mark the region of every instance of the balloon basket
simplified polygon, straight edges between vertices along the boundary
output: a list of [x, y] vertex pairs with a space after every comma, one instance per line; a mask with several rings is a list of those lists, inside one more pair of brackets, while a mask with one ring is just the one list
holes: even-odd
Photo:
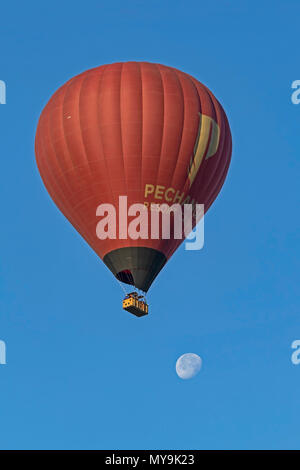
[[138, 317], [141, 317], [146, 315], [149, 313], [149, 309], [148, 305], [145, 300], [144, 296], [140, 295], [140, 297], [137, 292], [134, 292], [127, 294], [123, 301], [123, 309], [134, 315]]

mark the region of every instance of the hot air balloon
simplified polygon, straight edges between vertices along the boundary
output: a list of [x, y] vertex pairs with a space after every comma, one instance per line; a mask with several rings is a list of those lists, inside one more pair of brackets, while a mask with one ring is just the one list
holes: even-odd
[[[37, 165], [44, 184], [56, 205], [102, 260], [120, 282], [130, 284], [146, 293], [154, 280], [183, 240], [174, 238], [132, 238], [121, 236], [100, 239], [96, 232], [98, 222], [97, 209], [102, 203], [118, 206], [120, 196], [126, 196], [128, 206], [139, 203], [147, 207], [159, 203], [174, 204], [199, 203], [204, 205], [206, 212], [217, 196], [224, 182], [230, 162], [232, 144], [229, 124], [223, 108], [208, 88], [186, 73], [165, 65], [143, 62], [128, 62], [105, 65], [88, 70], [72, 78], [57, 90], [42, 111], [37, 128], [35, 146]], [[127, 308], [136, 314], [146, 314], [146, 302], [132, 292], [125, 300]]]

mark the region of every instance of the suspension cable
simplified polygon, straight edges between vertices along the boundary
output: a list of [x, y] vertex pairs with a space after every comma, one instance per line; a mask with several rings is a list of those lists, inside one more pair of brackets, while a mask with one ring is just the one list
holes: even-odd
[[119, 284], [126, 296], [127, 296], [127, 292], [123, 284], [124, 283], [120, 283], [122, 282], [120, 281], [116, 278]]

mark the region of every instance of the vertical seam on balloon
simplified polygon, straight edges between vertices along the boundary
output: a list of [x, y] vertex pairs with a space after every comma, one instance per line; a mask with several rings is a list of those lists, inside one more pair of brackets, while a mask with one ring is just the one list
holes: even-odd
[[163, 115], [162, 124], [163, 122], [161, 137], [160, 149], [159, 156], [159, 162], [158, 166], [155, 180], [156, 182], [156, 187], [158, 182], [159, 171], [161, 160], [162, 149], [164, 138], [165, 118], [165, 102], [164, 89], [164, 85], [161, 72], [158, 64], [154, 64], [157, 69], [159, 73], [161, 83], [162, 87], [163, 103]]
[[[182, 84], [180, 79], [179, 78], [176, 70], [168, 66], [168, 70], [170, 70], [176, 78], [179, 85], [179, 89], [181, 93], [183, 106], [183, 114], [181, 132], [179, 143], [177, 151], [177, 157], [174, 170], [173, 171], [170, 187], [173, 187], [174, 175], [176, 171], [177, 165], [178, 167], [179, 156], [182, 144], [185, 124], [186, 109], [184, 92]], [[171, 247], [168, 248], [168, 245], [165, 243], [163, 243], [164, 248], [166, 257], [168, 258], [171, 250]]]
[[[40, 142], [40, 146], [43, 156], [43, 166], [47, 168], [51, 177], [53, 181], [53, 185], [52, 183], [47, 176], [43, 178], [43, 174], [42, 166], [38, 164], [38, 167], [42, 178], [47, 189], [48, 186], [53, 193], [53, 197], [55, 195], [55, 191], [52, 189], [57, 186], [58, 190], [61, 194], [63, 200], [61, 205], [64, 209], [66, 207], [66, 203], [65, 199], [66, 199], [63, 192], [55, 182], [55, 179], [51, 168], [48, 163], [47, 157], [47, 153], [45, 147], [45, 143], [44, 136], [43, 138], [41, 133]], [[45, 127], [45, 118], [44, 120], [43, 127]], [[53, 198], [53, 202], [57, 205], [54, 199]], [[52, 146], [52, 143], [49, 144]]]
[[144, 121], [144, 108], [143, 89], [142, 69], [142, 65], [139, 61], [138, 64], [140, 74], [141, 90], [141, 160], [140, 179], [139, 177], [140, 185], [139, 190], [140, 194], [143, 194], [142, 180], [143, 176], [143, 147]]
[[[51, 180], [53, 180], [53, 184], [47, 177], [47, 185], [45, 179], [45, 186], [49, 191], [51, 198], [55, 204], [63, 214], [66, 209], [69, 209], [71, 214], [72, 214], [72, 208], [65, 199], [63, 191], [61, 190], [59, 186], [56, 182], [50, 166], [49, 166], [46, 157], [45, 160], [45, 165], [48, 169], [50, 176]], [[73, 214], [71, 220], [65, 216], [77, 231], [80, 233], [79, 226], [77, 222], [76, 221], [76, 216], [75, 219]], [[57, 194], [58, 193], [62, 196], [62, 200], [59, 205], [55, 200], [55, 194]], [[44, 147], [44, 143], [43, 145], [43, 152], [46, 156], [46, 153]], [[82, 234], [83, 238], [85, 238], [84, 234]]]
[[[185, 126], [186, 116], [186, 106], [184, 88], [182, 84], [181, 78], [181, 74], [176, 71], [173, 69], [171, 69], [176, 77], [178, 81], [179, 85], [179, 88], [181, 92], [183, 104], [183, 119], [182, 128], [181, 132], [180, 143], [178, 147], [177, 157], [176, 164], [174, 169], [170, 186], [173, 187], [174, 177], [175, 174], [179, 163], [179, 157], [181, 150]], [[184, 188], [179, 188], [182, 189]]]
[[[209, 180], [206, 185], [206, 188], [209, 189], [212, 182], [214, 182], [215, 176], [219, 168], [220, 162], [222, 159], [223, 152], [226, 139], [226, 136], [224, 128], [224, 121], [221, 117], [220, 124], [220, 136], [222, 136], [222, 140], [220, 143], [220, 148], [218, 149], [219, 157], [215, 164], [213, 172], [212, 172]], [[218, 115], [214, 100], [211, 95], [208, 89], [206, 89], [207, 94], [209, 98], [216, 117], [218, 116]], [[216, 186], [216, 182], [212, 187], [208, 194], [206, 199], [208, 200], [211, 196], [212, 192], [213, 193]], [[223, 111], [219, 105], [219, 113], [222, 118], [223, 112]]]
[[[98, 121], [98, 126], [102, 151], [104, 161], [107, 174], [108, 177], [108, 168], [106, 156], [102, 141], [102, 133], [100, 123], [99, 115], [99, 111], [98, 111], [97, 115]], [[102, 74], [101, 79], [99, 82], [99, 87], [97, 97], [97, 105], [98, 103], [97, 109], [99, 110], [100, 106], [99, 105], [99, 100], [100, 90], [102, 86], [105, 73], [108, 70], [106, 65], [105, 67]], [[111, 194], [112, 201], [115, 205], [115, 207], [116, 207], [114, 195], [112, 189], [111, 184], [109, 184], [109, 186]], [[107, 254], [106, 252], [104, 256]]]
[[[161, 139], [161, 143], [160, 156], [158, 168], [156, 178], [156, 185], [157, 187], [160, 170], [160, 169], [162, 158], [162, 152], [164, 140], [165, 132], [165, 91], [164, 82], [161, 70], [160, 67], [162, 66], [159, 64], [155, 64], [157, 69], [158, 69], [161, 80], [163, 91], [163, 130]], [[166, 257], [168, 256], [166, 252]], [[168, 69], [170, 69], [169, 66]]]
[[[165, 95], [164, 82], [162, 76], [162, 75], [159, 64], [152, 64], [154, 65], [158, 71], [161, 83], [162, 88], [163, 104], [163, 111], [162, 128], [161, 139], [159, 157], [159, 162], [156, 174], [156, 178], [154, 178], [155, 184], [156, 187], [158, 183], [159, 172], [161, 163], [162, 155], [162, 151], [164, 139], [165, 123]], [[150, 209], [150, 213], [151, 215], [151, 211]]]
[[[100, 95], [100, 91], [102, 87], [104, 77], [106, 70], [107, 72], [108, 65], [104, 65], [102, 71], [98, 84], [97, 95], [97, 126], [99, 133], [99, 139], [100, 145], [102, 149], [102, 154], [105, 168], [106, 172], [106, 175], [103, 175], [104, 179], [106, 176], [108, 181], [109, 183], [108, 175], [108, 168], [105, 151], [104, 148], [101, 128], [99, 114], [100, 104], [99, 99]], [[112, 201], [114, 204], [114, 197], [112, 189], [110, 183], [107, 184], [110, 190]]]
[[218, 179], [218, 183], [216, 186], [214, 191], [211, 195], [210, 199], [208, 200], [207, 207], [206, 211], [207, 211], [214, 201], [220, 192], [222, 188], [226, 178], [227, 173], [229, 168], [230, 163], [230, 159], [229, 157], [226, 161], [226, 164], [222, 173], [222, 174], [221, 178]]
[[[223, 118], [222, 120], [222, 124], [224, 135], [223, 143], [222, 148], [222, 152], [221, 154], [223, 158], [220, 157], [218, 164], [211, 181], [215, 181], [208, 195], [207, 199], [209, 202], [214, 200], [218, 193], [220, 191], [223, 183], [221, 185], [220, 182], [222, 181], [224, 174], [226, 177], [226, 173], [228, 169], [230, 160], [230, 158], [228, 162], [228, 157], [229, 155], [228, 150], [230, 149], [230, 145], [227, 149], [228, 143], [228, 132], [227, 125], [224, 118], [225, 114], [221, 108], [220, 112]], [[216, 178], [217, 169], [220, 170], [221, 164], [224, 159], [225, 163], [223, 169], [221, 167], [221, 172], [217, 179]], [[224, 183], [225, 177], [223, 181]], [[215, 195], [216, 191], [217, 194]]]
[[83, 136], [82, 127], [81, 113], [80, 111], [81, 107], [81, 103], [83, 86], [87, 81], [89, 78], [89, 74], [88, 74], [81, 80], [80, 87], [78, 93], [78, 117], [79, 125], [80, 137], [84, 154], [86, 159], [87, 165], [89, 169], [90, 174], [92, 174], [92, 172], [86, 149], [86, 148]]
[[[199, 106], [199, 113], [202, 114], [202, 107], [201, 98], [197, 89], [197, 88], [194, 83], [190, 78], [188, 75], [184, 74], [184, 75], [190, 82], [194, 88], [195, 89], [195, 93], [197, 97]], [[186, 174], [186, 176], [183, 186], [182, 190], [184, 188], [188, 180], [188, 174]], [[199, 120], [201, 120], [201, 117], [199, 117]], [[174, 170], [174, 174], [173, 177], [175, 175], [175, 171]], [[202, 120], [201, 122], [201, 126], [202, 126]], [[201, 132], [201, 128], [200, 129], [200, 134]], [[180, 78], [179, 80], [181, 81]], [[198, 172], [200, 169], [199, 167], [199, 169]], [[173, 184], [173, 179], [172, 182]], [[196, 137], [195, 138], [196, 140]]]
[[[65, 182], [65, 184], [70, 194], [72, 194], [72, 191], [69, 185], [69, 184], [62, 167], [55, 147], [53, 144], [53, 139], [52, 128], [50, 125], [51, 120], [52, 122], [53, 116], [53, 107], [52, 105], [48, 113], [48, 131], [50, 135], [51, 139], [49, 139], [50, 143], [51, 146], [53, 150], [53, 154], [58, 167], [60, 168], [61, 172], [60, 178], [61, 176]], [[64, 91], [62, 99], [62, 104], [64, 99], [66, 91], [67, 86], [64, 90]], [[62, 141], [64, 141], [64, 132], [62, 132]], [[72, 207], [71, 209], [71, 213], [74, 217], [74, 212]], [[47, 167], [49, 168], [52, 174], [51, 167]], [[62, 125], [62, 129], [63, 131], [63, 127]]]
[[[71, 224], [81, 233], [77, 219], [77, 215], [74, 212], [71, 206], [68, 202], [66, 197], [64, 193], [56, 182], [55, 177], [53, 174], [51, 166], [48, 163], [47, 157], [44, 160], [47, 167], [52, 177], [54, 184], [52, 188], [56, 187], [61, 194], [62, 198], [61, 205], [62, 209], [65, 209], [69, 207], [70, 210], [71, 220], [68, 218]], [[51, 146], [53, 150], [54, 157], [57, 163], [58, 167], [62, 170], [57, 157], [57, 153], [55, 148], [53, 145], [51, 137], [49, 140]], [[52, 135], [51, 130], [50, 121], [52, 114], [50, 109], [48, 113], [47, 120], [46, 122], [49, 134]], [[71, 192], [68, 183], [64, 176], [63, 171], [62, 173], [67, 189]], [[47, 152], [46, 152], [44, 143], [44, 139], [42, 139], [43, 147], [45, 156], [47, 156]], [[78, 217], [79, 221], [82, 218]], [[57, 193], [55, 190], [53, 194]], [[81, 235], [85, 238], [84, 234]], [[48, 179], [47, 181], [48, 185], [49, 183]], [[57, 203], [55, 204], [59, 207]], [[50, 185], [51, 187], [51, 182]]]
[[[65, 178], [65, 174], [61, 166], [59, 158], [58, 158], [56, 149], [54, 145], [53, 144], [53, 137], [52, 130], [50, 124], [51, 121], [52, 123], [53, 113], [53, 106], [51, 105], [50, 109], [47, 116], [48, 118], [47, 122], [49, 135], [50, 135], [51, 139], [49, 139], [50, 144], [53, 150], [54, 157], [58, 167], [60, 168], [61, 172], [60, 178], [61, 176], [65, 181], [65, 183], [71, 194], [71, 192], [67, 179]], [[65, 89], [64, 92], [65, 94]]]
[[212, 192], [210, 199], [208, 200], [206, 212], [208, 210], [213, 203], [216, 198], [220, 192], [222, 188], [226, 178], [227, 173], [229, 168], [230, 163], [230, 159], [231, 158], [227, 159], [226, 164], [222, 173], [222, 177], [218, 180], [218, 184], [215, 189], [214, 192], [213, 194]]
[[[64, 118], [65, 110], [65, 101], [67, 92], [70, 88], [71, 84], [75, 81], [71, 79], [68, 83], [65, 89], [62, 101], [61, 112], [62, 110], [62, 117], [61, 115], [62, 123], [62, 133], [64, 145], [67, 154], [69, 158], [69, 161], [71, 161], [72, 165], [71, 164], [73, 170], [75, 169], [75, 165], [71, 155], [71, 152], [68, 146], [67, 140], [65, 134]], [[91, 240], [89, 235], [90, 234], [86, 232], [84, 221], [81, 216], [80, 213], [75, 211], [72, 206], [71, 215], [72, 213], [72, 218], [75, 218], [75, 221], [78, 220], [82, 223], [80, 225], [81, 227], [79, 231], [86, 240]], [[69, 187], [67, 180], [58, 159], [57, 157], [58, 164], [61, 169], [64, 178], [66, 182], [68, 187]], [[71, 189], [70, 191], [71, 195], [73, 192]]]
[[214, 201], [221, 189], [225, 180], [229, 167], [231, 159], [232, 143], [230, 128], [227, 119], [225, 112], [221, 108], [224, 119], [225, 124], [224, 125], [225, 129], [224, 134], [225, 132], [224, 143], [222, 153], [226, 152], [226, 162], [222, 171], [215, 185], [214, 189], [211, 193], [208, 199], [207, 208], [208, 209]]
[[[66, 97], [67, 93], [71, 86], [77, 78], [76, 76], [74, 80], [70, 80], [66, 87], [62, 102], [62, 106], [61, 108], [62, 114], [61, 118], [62, 120], [63, 140], [66, 151], [69, 158], [69, 161], [71, 161], [72, 165], [71, 164], [73, 171], [75, 168], [74, 160], [72, 158], [71, 152], [69, 148], [65, 133], [65, 126], [64, 122], [65, 108]], [[79, 212], [74, 211], [72, 207], [72, 211], [76, 218], [80, 220], [82, 222], [82, 226], [80, 232], [85, 234], [84, 238], [88, 240], [91, 239], [89, 235], [86, 231], [84, 221], [81, 216]], [[59, 163], [60, 168], [62, 169], [60, 165]], [[71, 192], [72, 195], [72, 189], [70, 192]]]
[[69, 90], [71, 85], [74, 81], [75, 80], [71, 80], [66, 87], [65, 92], [63, 98], [61, 109], [62, 113], [62, 121], [63, 135], [63, 139], [67, 153], [68, 157], [72, 164], [72, 168], [76, 167], [72, 158], [71, 153], [68, 146], [67, 140], [65, 134], [65, 120], [64, 122], [65, 106], [66, 97], [68, 90]]
[[[88, 157], [85, 143], [82, 130], [81, 109], [81, 105], [82, 93], [84, 84], [88, 81], [90, 77], [90, 73], [87, 73], [84, 77], [83, 75], [80, 85], [78, 93], [78, 114], [79, 128], [80, 136], [83, 152], [85, 156], [90, 175], [92, 175], [92, 171]], [[81, 204], [85, 204], [88, 200], [95, 198], [95, 200], [97, 200], [97, 196], [94, 188], [93, 185], [89, 185], [90, 190], [91, 189], [93, 196], [88, 197], [80, 202]], [[91, 226], [87, 225], [86, 226], [86, 227], [89, 233], [90, 231], [90, 227], [92, 227], [92, 223]], [[93, 237], [93, 233], [91, 236]]]
[[[71, 191], [68, 182], [65, 177], [64, 173], [61, 167], [59, 159], [57, 155], [56, 149], [54, 145], [53, 144], [53, 139], [52, 130], [50, 124], [50, 123], [52, 119], [52, 107], [51, 105], [50, 109], [47, 114], [47, 128], [49, 135], [49, 142], [52, 149], [53, 155], [52, 159], [53, 158], [56, 162], [61, 171], [61, 175], [58, 177], [62, 177], [65, 182], [65, 185], [68, 191], [71, 193]], [[45, 162], [48, 168], [49, 172], [52, 176], [55, 182], [55, 178], [53, 174], [51, 166], [48, 165], [48, 161], [45, 157]], [[67, 201], [67, 200], [66, 196], [62, 190], [61, 193], [63, 196], [64, 201], [62, 203], [64, 207]], [[57, 185], [57, 186], [60, 191], [59, 185]], [[46, 150], [45, 152], [45, 156], [47, 154]], [[44, 143], [44, 138], [43, 141]], [[72, 209], [71, 212], [72, 214]]]
[[[126, 193], [128, 196], [128, 188], [126, 170], [125, 168], [124, 153], [123, 137], [122, 120], [122, 74], [124, 67], [124, 63], [121, 63], [120, 77], [119, 90], [119, 106], [120, 126], [121, 148], [121, 152], [123, 167], [124, 180], [126, 189]], [[128, 244], [131, 244], [130, 240]]]
[[[105, 73], [107, 70], [108, 65], [105, 65], [101, 75], [101, 77], [99, 81], [97, 95], [97, 125], [99, 132], [100, 139], [99, 139], [101, 147], [102, 147], [102, 152], [104, 163], [104, 164], [106, 171], [106, 175], [108, 179], [108, 167], [107, 163], [106, 156], [103, 144], [102, 134], [99, 115], [100, 104], [99, 101], [100, 92], [102, 85]], [[113, 204], [115, 201], [111, 185], [109, 182], [108, 186], [109, 186], [112, 200]]]
[[[108, 176], [108, 167], [106, 159], [106, 157], [103, 144], [102, 134], [99, 115], [100, 104], [99, 102], [100, 92], [102, 85], [105, 73], [107, 69], [108, 65], [104, 65], [100, 75], [99, 81], [98, 82], [96, 103], [97, 107], [96, 106], [97, 112], [97, 126], [99, 133], [99, 139], [100, 145], [102, 149], [102, 155], [106, 172], [106, 175], [103, 175], [103, 178], [107, 177], [107, 181], [109, 181]], [[114, 202], [114, 198], [111, 186], [109, 183], [108, 185], [111, 194], [112, 202]]]
[[[199, 102], [201, 103], [201, 98], [200, 94], [198, 90], [198, 86], [203, 89], [204, 92], [207, 96], [208, 97], [215, 115], [217, 117], [218, 113], [213, 99], [208, 89], [203, 85], [195, 80], [194, 77], [188, 75], [189, 78], [193, 84], [196, 90], [196, 92], [199, 98]], [[219, 155], [218, 162], [216, 162], [213, 173], [212, 173], [210, 178], [210, 182], [213, 181], [214, 176], [218, 168], [220, 159], [221, 159], [222, 154], [223, 150], [225, 137], [224, 138], [223, 127], [223, 122], [221, 118], [220, 127], [220, 134], [222, 137], [222, 141], [220, 142], [222, 146], [218, 149]], [[199, 168], [198, 173], [199, 175], [201, 170], [203, 166], [205, 161], [204, 157]], [[202, 175], [202, 180], [204, 177], [204, 175]], [[188, 178], [187, 176], [186, 180], [186, 182]], [[206, 186], [209, 187], [209, 184]], [[204, 200], [203, 203], [205, 202]], [[206, 213], [206, 208], [205, 211]]]
[[[143, 74], [142, 69], [143, 63], [139, 62], [138, 63], [140, 73], [141, 89], [141, 142], [141, 160], [140, 181], [140, 187], [139, 191], [143, 199], [144, 198], [143, 179], [143, 166], [145, 162], [144, 161], [144, 153], [143, 149], [144, 145], [144, 97], [144, 91]], [[148, 236], [149, 234], [149, 225], [148, 227]], [[147, 215], [148, 213], [148, 208], [147, 210]]]
[[[182, 76], [187, 78], [190, 82], [194, 88], [196, 97], [197, 97], [198, 102], [199, 106], [199, 113], [201, 113], [202, 109], [201, 98], [195, 85], [188, 75], [183, 73], [179, 71], [179, 72], [176, 71], [179, 83], [180, 83], [183, 95], [183, 100], [184, 98], [184, 92], [181, 80]], [[167, 258], [169, 259], [177, 248], [180, 246], [183, 241], [182, 239], [182, 241], [174, 246], [173, 244], [167, 251]], [[179, 158], [177, 158], [176, 166], [175, 169], [173, 173], [172, 182], [171, 186], [173, 187], [174, 182], [174, 178], [179, 161]], [[180, 152], [183, 138], [184, 128], [184, 123], [183, 126], [181, 140], [178, 156], [179, 157]], [[181, 189], [182, 189], [182, 191], [186, 184], [188, 179], [188, 175], [186, 173], [186, 177], [183, 185]], [[185, 109], [184, 111], [184, 117], [186, 114]], [[184, 103], [185, 105], [185, 101], [184, 99]]]
[[[175, 69], [171, 69], [176, 77], [178, 81], [180, 92], [181, 90], [183, 105], [183, 119], [182, 128], [179, 147], [178, 148], [176, 164], [173, 172], [171, 184], [171, 187], [173, 187], [174, 177], [177, 168], [179, 163], [179, 157], [182, 145], [185, 126], [186, 118], [186, 106], [184, 89], [181, 80], [181, 76], [180, 72], [178, 73]], [[171, 253], [174, 245], [176, 245], [176, 241], [175, 243], [168, 247], [167, 245], [166, 256], [168, 260], [169, 258]], [[179, 188], [182, 189], [184, 188]]]

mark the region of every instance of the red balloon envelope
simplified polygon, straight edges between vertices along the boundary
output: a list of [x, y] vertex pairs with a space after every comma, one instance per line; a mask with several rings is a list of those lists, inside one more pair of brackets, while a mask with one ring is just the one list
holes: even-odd
[[128, 208], [132, 203], [152, 204], [198, 203], [205, 205], [206, 212], [221, 189], [226, 176], [231, 156], [231, 135], [228, 121], [221, 105], [207, 88], [190, 75], [164, 65], [141, 62], [127, 62], [101, 66], [87, 71], [69, 80], [51, 98], [41, 114], [36, 135], [36, 157], [39, 170], [47, 190], [58, 207], [119, 280], [130, 283], [146, 292], [159, 272], [180, 244], [182, 239], [134, 239], [129, 238], [99, 239], [95, 231], [100, 218], [96, 214], [97, 207], [104, 202], [119, 207], [119, 196], [127, 196]]

